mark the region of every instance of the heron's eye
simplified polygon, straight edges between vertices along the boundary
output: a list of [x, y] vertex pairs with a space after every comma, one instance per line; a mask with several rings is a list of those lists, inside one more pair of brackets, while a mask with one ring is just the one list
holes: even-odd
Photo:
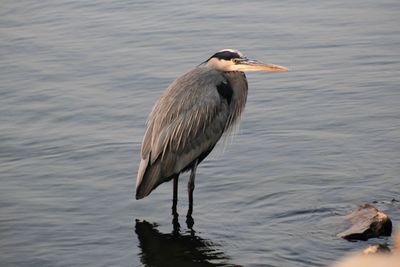
[[232, 61], [235, 65], [236, 64], [239, 62], [238, 58], [233, 58]]

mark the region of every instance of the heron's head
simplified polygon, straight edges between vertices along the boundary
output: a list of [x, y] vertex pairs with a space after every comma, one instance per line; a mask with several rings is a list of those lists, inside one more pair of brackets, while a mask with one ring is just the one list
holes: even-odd
[[285, 71], [289, 70], [285, 67], [271, 64], [267, 64], [254, 60], [249, 59], [245, 57], [242, 53], [236, 50], [230, 49], [223, 49], [212, 56], [205, 62], [207, 66], [221, 71]]

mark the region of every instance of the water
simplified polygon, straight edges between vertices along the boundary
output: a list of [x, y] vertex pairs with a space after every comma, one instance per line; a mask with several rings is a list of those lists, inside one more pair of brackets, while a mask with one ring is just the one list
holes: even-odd
[[[218, 1], [117, 1], [3, 1], [1, 5], [0, 30], [0, 261], [2, 266], [190, 266], [236, 265], [253, 266], [324, 266], [351, 251], [357, 251], [374, 242], [392, 242], [391, 238], [352, 243], [336, 238], [341, 226], [335, 218], [366, 202], [378, 201], [377, 206], [389, 214], [398, 228], [400, 220], [399, 204], [389, 200], [400, 197], [400, 16], [400, 4], [397, 0], [369, 1]], [[172, 224], [171, 209], [172, 183], [164, 184], [142, 201], [134, 200], [135, 177], [140, 158], [139, 153], [146, 118], [156, 100], [173, 79], [206, 59], [219, 49], [238, 48], [249, 57], [291, 68], [290, 73], [249, 73], [249, 97], [239, 132], [225, 148], [220, 145], [198, 169], [195, 198], [193, 231], [187, 228], [184, 216], [187, 206], [186, 188], [187, 174], [180, 179], [179, 226]]]

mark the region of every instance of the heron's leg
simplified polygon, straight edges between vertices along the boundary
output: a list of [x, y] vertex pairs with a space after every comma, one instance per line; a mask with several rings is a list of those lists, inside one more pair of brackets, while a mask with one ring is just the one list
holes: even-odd
[[195, 176], [198, 162], [197, 158], [194, 162], [191, 172], [190, 177], [188, 184], [188, 192], [189, 204], [189, 208], [187, 213], [187, 217], [191, 217], [193, 209], [193, 193], [195, 186]]
[[172, 213], [174, 216], [177, 215], [177, 209], [178, 193], [178, 179], [179, 175], [176, 175], [173, 179], [173, 200]]

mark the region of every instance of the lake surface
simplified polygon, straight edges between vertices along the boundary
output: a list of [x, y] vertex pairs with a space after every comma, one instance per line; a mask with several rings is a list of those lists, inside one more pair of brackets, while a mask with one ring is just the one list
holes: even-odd
[[[400, 2], [396, 0], [370, 1], [184, 1], [2, 1], [0, 14], [0, 266], [209, 266], [228, 265], [257, 266], [325, 266], [346, 254], [376, 242], [392, 244], [391, 237], [352, 244], [335, 236], [343, 227], [336, 219], [365, 202], [378, 201], [376, 205], [392, 218], [395, 228], [400, 226], [400, 203], [390, 201], [400, 197]], [[182, 175], [179, 182], [178, 223], [171, 217], [172, 183], [163, 184], [147, 198], [139, 201], [134, 200], [135, 182], [146, 118], [156, 100], [174, 79], [223, 48], [237, 48], [250, 58], [289, 67], [292, 71], [283, 73], [248, 73], [249, 97], [240, 128], [234, 136], [218, 147], [198, 168], [194, 198], [194, 226], [190, 230], [184, 221], [187, 204], [186, 185], [189, 175]]]

